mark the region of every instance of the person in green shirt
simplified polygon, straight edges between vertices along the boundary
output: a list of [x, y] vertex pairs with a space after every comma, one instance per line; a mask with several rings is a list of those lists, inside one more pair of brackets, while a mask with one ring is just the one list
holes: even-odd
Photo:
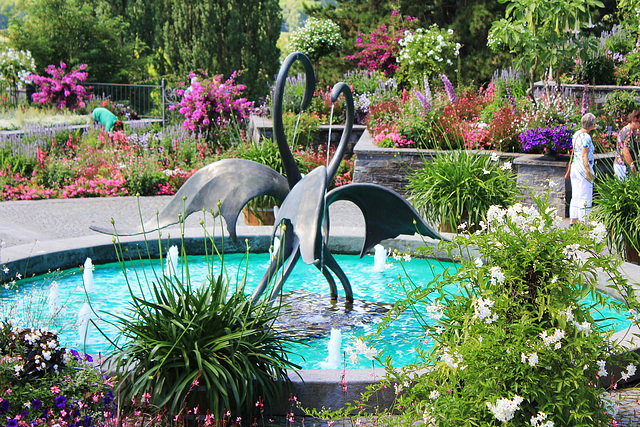
[[93, 110], [92, 115], [92, 119], [96, 122], [100, 123], [104, 127], [105, 131], [109, 132], [112, 130], [120, 131], [123, 130], [123, 121], [118, 120], [117, 116], [107, 109], [102, 107], [98, 107]]

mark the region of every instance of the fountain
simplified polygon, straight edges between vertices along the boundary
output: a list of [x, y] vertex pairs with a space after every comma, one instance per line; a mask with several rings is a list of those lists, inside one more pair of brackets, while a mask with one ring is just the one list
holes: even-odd
[[87, 294], [91, 293], [94, 289], [93, 266], [91, 258], [87, 258], [84, 263], [83, 276], [84, 289]]
[[[335, 280], [332, 273], [340, 280], [347, 302], [353, 302], [353, 293], [349, 280], [335, 260], [328, 247], [328, 206], [343, 199], [352, 202], [362, 211], [365, 221], [366, 232], [360, 255], [362, 256], [382, 240], [396, 237], [401, 234], [413, 235], [417, 233], [436, 239], [442, 238], [406, 200], [392, 190], [373, 184], [349, 184], [327, 191], [335, 176], [346, 149], [354, 119], [354, 102], [349, 86], [341, 82], [334, 85], [330, 100], [335, 103], [340, 95], [344, 96], [346, 108], [346, 123], [336, 150], [328, 165], [318, 167], [303, 177], [290, 150], [284, 131], [282, 106], [287, 75], [295, 62], [300, 61], [305, 72], [306, 84], [301, 106], [302, 112], [309, 106], [315, 87], [315, 76], [311, 62], [306, 55], [295, 51], [285, 59], [276, 80], [272, 113], [274, 138], [283, 161], [286, 178], [267, 166], [243, 159], [227, 159], [215, 162], [199, 170], [182, 186], [171, 201], [154, 219], [134, 230], [118, 230], [118, 235], [134, 235], [161, 228], [180, 222], [193, 212], [219, 207], [216, 213], [224, 218], [230, 238], [236, 242], [236, 223], [242, 208], [252, 199], [266, 194], [282, 201], [271, 236], [272, 241], [278, 234], [280, 241], [275, 262], [271, 263], [253, 293], [253, 300], [260, 298], [269, 285], [273, 284], [269, 300], [274, 301], [298, 260], [315, 267], [321, 271], [329, 285], [331, 300], [337, 300], [338, 294]], [[114, 235], [114, 230], [91, 226], [95, 231]]]
[[81, 342], [86, 342], [88, 337], [88, 326], [92, 316], [92, 311], [90, 306], [88, 302], [85, 302], [80, 309], [78, 313], [77, 328], [78, 333], [78, 337]]
[[54, 280], [50, 285], [48, 299], [47, 298], [48, 305], [49, 317], [54, 318], [57, 314], [61, 308], [59, 289], [58, 283]]
[[179, 259], [177, 246], [173, 245], [175, 246], [171, 246], [167, 252], [165, 269], [164, 273], [166, 277], [172, 277], [177, 276], [178, 268], [178, 263]]
[[378, 272], [384, 271], [386, 267], [386, 263], [387, 253], [385, 249], [382, 245], [379, 244], [374, 247], [374, 262], [373, 271]]
[[320, 363], [321, 369], [339, 369], [341, 362], [342, 351], [341, 353], [342, 335], [340, 328], [331, 328], [330, 338], [327, 351], [328, 355], [326, 361]]

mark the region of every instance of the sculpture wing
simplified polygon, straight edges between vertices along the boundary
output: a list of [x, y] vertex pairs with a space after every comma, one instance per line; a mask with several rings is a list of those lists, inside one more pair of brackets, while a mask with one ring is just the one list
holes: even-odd
[[[116, 231], [120, 235], [134, 235], [163, 228], [177, 223], [191, 214], [204, 209], [213, 211], [216, 216], [218, 212], [217, 205], [220, 201], [220, 212], [226, 222], [228, 231], [232, 239], [236, 241], [236, 222], [241, 210], [248, 201], [257, 196], [264, 195], [272, 196], [279, 200], [284, 200], [289, 190], [288, 182], [283, 176], [267, 166], [252, 161], [241, 159], [224, 159], [203, 167], [187, 180], [174, 196], [167, 206], [162, 209], [154, 219], [148, 221], [142, 226], [132, 230]], [[108, 234], [115, 234], [113, 230], [91, 226], [92, 230]]]
[[282, 204], [276, 217], [276, 227], [285, 219], [290, 220], [294, 233], [300, 241], [299, 248], [303, 261], [307, 264], [311, 264], [320, 260], [322, 249], [322, 239], [321, 226], [324, 215], [326, 186], [326, 168], [322, 166], [313, 170], [295, 185]]
[[347, 200], [356, 204], [363, 213], [366, 229], [365, 240], [360, 255], [362, 256], [382, 240], [396, 237], [401, 234], [413, 235], [417, 232], [425, 236], [437, 239], [442, 239], [438, 232], [428, 225], [412, 205], [396, 192], [387, 188], [374, 184], [349, 184], [334, 189], [327, 194], [326, 199], [327, 206], [338, 200]]

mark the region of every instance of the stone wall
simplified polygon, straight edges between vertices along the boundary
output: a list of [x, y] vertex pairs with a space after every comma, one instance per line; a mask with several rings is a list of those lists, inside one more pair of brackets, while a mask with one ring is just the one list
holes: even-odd
[[[391, 189], [406, 197], [408, 193], [406, 187], [411, 170], [423, 167], [425, 163], [437, 156], [439, 151], [433, 150], [379, 148], [374, 145], [371, 135], [366, 130], [354, 148], [355, 159], [354, 182], [359, 183], [375, 183]], [[568, 160], [567, 156], [554, 160], [546, 159], [543, 155], [525, 154], [499, 153], [504, 161], [510, 160], [517, 175], [517, 183], [523, 197], [524, 203], [532, 203], [532, 194], [541, 194], [551, 186], [550, 199], [552, 206], [556, 207], [561, 215], [567, 215], [565, 197], [567, 192], [564, 176]], [[485, 152], [489, 155], [493, 152]]]

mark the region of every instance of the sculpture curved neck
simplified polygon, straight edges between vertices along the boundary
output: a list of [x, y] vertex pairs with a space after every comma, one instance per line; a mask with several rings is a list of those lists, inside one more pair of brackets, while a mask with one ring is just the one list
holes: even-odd
[[299, 60], [302, 64], [305, 72], [306, 82], [304, 94], [300, 109], [304, 111], [309, 105], [315, 89], [315, 76], [311, 62], [307, 56], [299, 52], [294, 52], [287, 56], [282, 65], [278, 74], [275, 86], [272, 111], [273, 131], [274, 137], [283, 161], [283, 165], [290, 189], [301, 179], [301, 174], [289, 147], [284, 130], [282, 106], [287, 76], [292, 65]]
[[349, 86], [343, 82], [337, 82], [332, 89], [331, 98], [332, 103], [336, 102], [341, 92], [345, 96], [346, 120], [340, 141], [332, 158], [328, 166], [327, 173], [327, 187], [329, 187], [330, 183], [334, 180], [350, 139], [354, 121], [354, 105], [352, 93]]

